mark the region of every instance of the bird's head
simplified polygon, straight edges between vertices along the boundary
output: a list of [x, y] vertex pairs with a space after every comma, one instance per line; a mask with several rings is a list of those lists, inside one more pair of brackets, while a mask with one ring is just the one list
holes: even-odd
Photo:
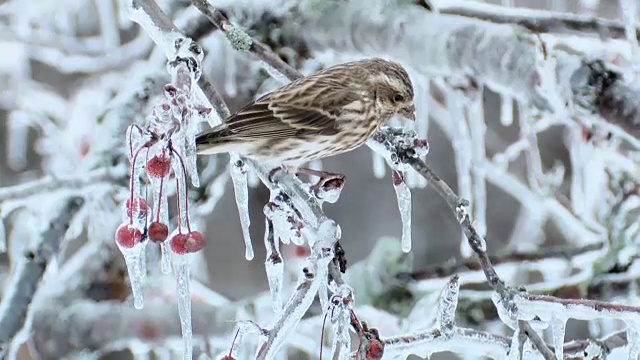
[[400, 64], [380, 59], [372, 59], [373, 76], [372, 79], [373, 84], [371, 84], [375, 92], [376, 103], [380, 108], [381, 112], [386, 115], [398, 115], [411, 120], [416, 120], [416, 111], [414, 101], [414, 91], [412, 83], [407, 72]]

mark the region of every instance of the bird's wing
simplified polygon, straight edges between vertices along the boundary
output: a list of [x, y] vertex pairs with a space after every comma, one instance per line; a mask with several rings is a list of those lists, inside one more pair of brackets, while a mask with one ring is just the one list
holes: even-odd
[[331, 135], [337, 132], [337, 121], [344, 107], [358, 100], [360, 96], [345, 84], [327, 79], [312, 76], [287, 85], [262, 97], [239, 110], [225, 121], [225, 130], [223, 136], [227, 139], [257, 139], [283, 138], [313, 134], [320, 134]]

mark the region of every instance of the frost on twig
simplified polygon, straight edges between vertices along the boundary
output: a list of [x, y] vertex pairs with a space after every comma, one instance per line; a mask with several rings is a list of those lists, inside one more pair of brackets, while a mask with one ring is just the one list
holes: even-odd
[[18, 264], [8, 291], [3, 296], [0, 306], [0, 352], [6, 351], [13, 338], [25, 324], [29, 307], [50, 261], [56, 257], [67, 230], [74, 216], [80, 209], [84, 201], [78, 197], [64, 199], [61, 207], [50, 209], [59, 213], [58, 217], [53, 217], [51, 221], [41, 234], [34, 247], [26, 251], [21, 259], [16, 260]]

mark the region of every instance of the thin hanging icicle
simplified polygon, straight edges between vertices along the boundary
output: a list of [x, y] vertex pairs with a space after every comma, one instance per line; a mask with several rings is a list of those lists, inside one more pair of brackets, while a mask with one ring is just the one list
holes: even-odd
[[553, 339], [553, 344], [555, 352], [557, 359], [564, 359], [563, 353], [564, 341], [566, 326], [567, 318], [562, 317], [555, 314], [551, 320], [551, 327]]
[[[471, 141], [468, 127], [466, 121], [456, 121], [457, 126], [454, 126], [455, 132], [455, 136], [452, 141], [452, 145], [454, 150], [456, 169], [458, 176], [458, 185], [460, 197], [473, 202], [472, 182], [471, 179]], [[451, 113], [452, 119], [464, 119], [464, 98], [454, 90], [450, 90], [446, 92], [446, 103], [450, 104]], [[468, 243], [466, 237], [461, 230], [460, 237], [460, 251], [463, 258], [467, 258], [472, 256], [473, 252]]]
[[235, 197], [240, 219], [245, 246], [245, 258], [248, 260], [252, 260], [254, 256], [254, 253], [250, 236], [250, 219], [248, 205], [248, 191], [247, 172], [246, 165], [237, 154], [232, 153], [230, 156], [231, 158], [231, 175], [234, 188]]
[[486, 184], [484, 163], [486, 158], [485, 139], [485, 135], [487, 129], [484, 116], [483, 89], [481, 86], [476, 96], [467, 107], [467, 116], [469, 124], [471, 141], [471, 147], [473, 186], [473, 217], [476, 223], [476, 228], [480, 236], [484, 237], [487, 231], [486, 220], [486, 211], [487, 203]]
[[6, 147], [8, 164], [11, 169], [15, 171], [21, 171], [26, 167], [27, 163], [28, 142], [27, 140], [29, 128], [29, 118], [28, 113], [18, 110], [10, 112], [8, 122], [8, 133]]
[[134, 301], [134, 307], [137, 309], [142, 309], [144, 304], [144, 284], [146, 280], [145, 252], [146, 241], [136, 245], [131, 248], [124, 247], [117, 243], [118, 247], [123, 255], [127, 269]]
[[503, 94], [501, 95], [500, 114], [500, 121], [503, 126], [508, 126], [512, 125], [513, 121], [513, 98], [509, 95]]
[[[429, 103], [430, 93], [430, 79], [427, 78], [422, 82], [421, 87], [421, 95], [420, 99], [416, 105], [418, 107], [417, 112], [418, 119], [417, 130], [418, 138], [426, 140], [428, 137], [428, 133], [430, 121]], [[424, 188], [428, 185], [426, 179], [422, 176], [417, 176], [417, 186], [420, 188]]]
[[275, 236], [273, 222], [268, 219], [265, 219], [265, 234], [264, 238], [266, 253], [265, 265], [267, 277], [272, 303], [273, 310], [276, 314], [281, 312], [283, 305], [282, 293], [284, 276], [284, 266], [282, 258], [279, 251], [279, 242]]
[[373, 168], [373, 172], [375, 177], [380, 179], [385, 177], [386, 172], [386, 165], [385, 160], [383, 156], [376, 153], [377, 152], [372, 152]]
[[631, 60], [633, 58], [634, 66], [638, 66], [637, 58], [639, 54], [638, 51], [638, 42], [636, 30], [638, 7], [637, 0], [619, 0], [619, 6], [621, 10], [622, 16], [623, 21], [625, 25], [625, 32], [626, 38], [629, 43], [631, 47]]
[[410, 190], [404, 179], [404, 173], [393, 169], [392, 178], [402, 222], [402, 228], [401, 247], [404, 252], [410, 252], [412, 244], [411, 235], [411, 195]]
[[192, 337], [191, 306], [190, 283], [190, 270], [189, 255], [183, 255], [173, 254], [171, 261], [172, 266], [177, 285], [178, 299], [178, 308], [184, 345], [183, 360], [192, 360]]

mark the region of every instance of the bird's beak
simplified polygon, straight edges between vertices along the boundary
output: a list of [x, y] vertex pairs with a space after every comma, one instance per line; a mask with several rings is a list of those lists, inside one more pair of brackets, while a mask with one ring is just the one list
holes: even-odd
[[410, 120], [415, 121], [416, 119], [416, 110], [414, 105], [411, 105], [406, 107], [401, 110], [401, 115], [406, 118]]

